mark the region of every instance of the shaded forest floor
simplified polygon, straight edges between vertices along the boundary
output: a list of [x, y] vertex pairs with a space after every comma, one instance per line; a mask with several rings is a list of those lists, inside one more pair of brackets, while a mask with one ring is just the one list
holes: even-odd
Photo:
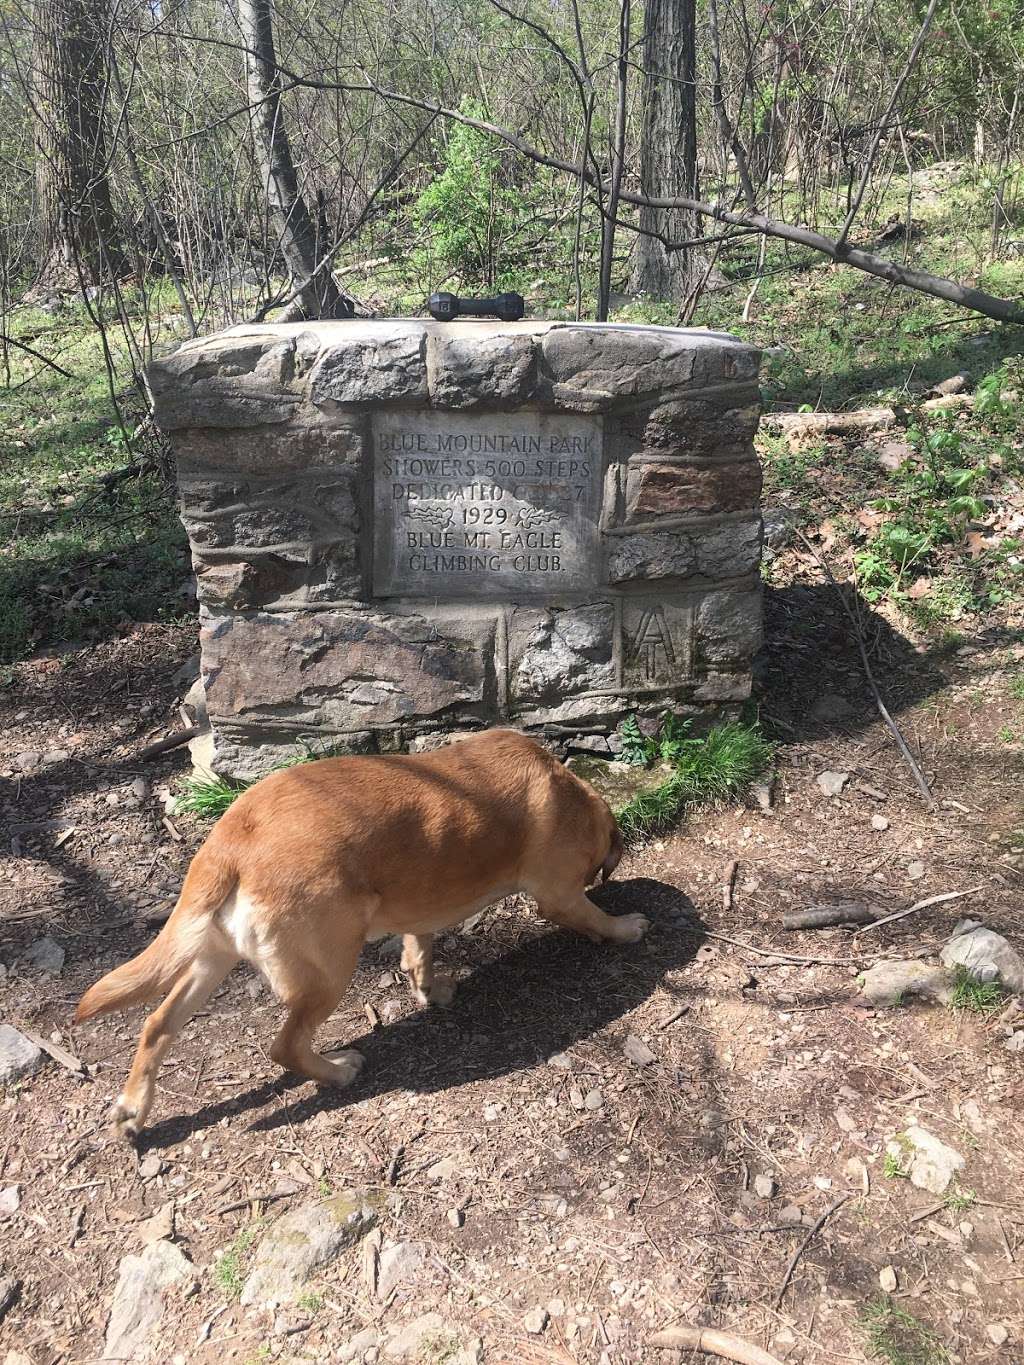
[[[633, 851], [602, 895], [611, 910], [640, 910], [654, 921], [648, 940], [632, 949], [600, 949], [553, 930], [510, 902], [442, 942], [440, 956], [461, 980], [451, 1009], [418, 1011], [386, 950], [371, 948], [322, 1039], [359, 1047], [368, 1065], [353, 1089], [334, 1095], [281, 1076], [265, 1054], [278, 1011], [256, 978], [237, 972], [168, 1058], [151, 1127], [136, 1154], [106, 1132], [142, 1014], [70, 1028], [71, 1009], [87, 984], [144, 945], [170, 906], [206, 826], [165, 809], [188, 767], [182, 752], [140, 765], [144, 744], [174, 728], [195, 645], [182, 536], [158, 468], [94, 498], [98, 477], [126, 460], [80, 318], [23, 314], [21, 337], [91, 377], [74, 386], [49, 373], [11, 391], [0, 474], [7, 553], [0, 590], [0, 849], [0, 1019], [66, 1048], [89, 1067], [85, 1079], [53, 1061], [5, 1093], [0, 1111], [0, 1274], [20, 1281], [19, 1297], [0, 1313], [0, 1347], [13, 1365], [98, 1360], [121, 1259], [167, 1222], [194, 1268], [196, 1291], [169, 1299], [153, 1358], [185, 1362], [402, 1359], [401, 1327], [427, 1311], [439, 1315], [406, 1359], [636, 1363], [674, 1358], [646, 1344], [651, 1332], [674, 1322], [716, 1324], [788, 1361], [962, 1365], [1024, 1356], [1024, 1027], [1020, 1015], [910, 1005], [877, 1013], [862, 1007], [857, 975], [880, 958], [934, 957], [961, 916], [972, 913], [1022, 949], [1024, 648], [1021, 336], [821, 265], [764, 281], [747, 334], [772, 346], [765, 391], [778, 409], [894, 406], [894, 425], [865, 436], [791, 440], [765, 426], [767, 656], [756, 694], [762, 724], [778, 745], [773, 803], [697, 813], [678, 832]], [[369, 1191], [381, 1209], [379, 1262], [362, 1247], [343, 1252], [287, 1313], [240, 1306], [238, 1291], [263, 1230], [283, 1212], [351, 1188]], [[875, 676], [938, 798], [929, 813], [873, 707], [856, 644], [823, 565], [861, 585], [856, 605]], [[975, 890], [874, 931], [783, 932], [784, 912], [844, 899], [900, 910], [924, 898]], [[939, 1198], [909, 1184], [885, 1143], [915, 1123], [965, 1158], [956, 1182]], [[969, 401], [925, 411], [932, 385], [963, 369]], [[31, 966], [24, 954], [47, 934], [66, 952], [57, 976]], [[736, 326], [743, 280], [701, 320]], [[825, 796], [816, 779], [827, 770], [851, 775], [839, 797]], [[723, 908], [722, 876], [738, 862], [732, 905]], [[785, 1268], [810, 1234], [785, 1293]]]

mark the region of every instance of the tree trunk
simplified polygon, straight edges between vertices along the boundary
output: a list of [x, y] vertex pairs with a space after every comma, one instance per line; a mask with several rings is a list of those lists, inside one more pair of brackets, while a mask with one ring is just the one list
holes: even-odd
[[273, 225], [295, 290], [295, 299], [304, 317], [349, 317], [353, 311], [351, 302], [338, 289], [331, 272], [329, 257], [317, 257], [317, 233], [309, 210], [300, 193], [281, 105], [280, 78], [274, 47], [271, 0], [240, 0], [238, 13], [242, 36], [246, 48], [245, 69], [255, 154]]
[[36, 185], [40, 231], [40, 281], [51, 283], [85, 280], [96, 284], [106, 272], [115, 271], [120, 258], [107, 176], [104, 124], [107, 17], [105, 0], [36, 0], [33, 17], [33, 100]]
[[[642, 195], [653, 198], [698, 197], [696, 106], [696, 37], [695, 0], [647, 0], [644, 28], [645, 83], [641, 164]], [[633, 289], [655, 297], [683, 301], [702, 275], [699, 253], [690, 247], [670, 252], [657, 237], [642, 234], [655, 232], [668, 241], [684, 241], [701, 235], [697, 216], [688, 210], [642, 208], [631, 282]]]

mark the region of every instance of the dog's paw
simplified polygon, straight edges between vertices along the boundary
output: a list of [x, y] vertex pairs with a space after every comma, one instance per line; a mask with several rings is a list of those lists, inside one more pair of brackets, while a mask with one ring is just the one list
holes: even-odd
[[324, 1058], [331, 1063], [333, 1074], [329, 1083], [342, 1087], [350, 1084], [355, 1080], [365, 1063], [365, 1057], [360, 1053], [353, 1050], [339, 1050], [323, 1054]]
[[128, 1103], [122, 1095], [112, 1108], [110, 1115], [111, 1128], [114, 1136], [133, 1143], [138, 1137], [143, 1125], [144, 1119], [139, 1113], [138, 1109]]
[[615, 918], [614, 922], [616, 929], [614, 941], [621, 943], [635, 943], [640, 941], [650, 927], [650, 921], [644, 916], [640, 914], [631, 914]]

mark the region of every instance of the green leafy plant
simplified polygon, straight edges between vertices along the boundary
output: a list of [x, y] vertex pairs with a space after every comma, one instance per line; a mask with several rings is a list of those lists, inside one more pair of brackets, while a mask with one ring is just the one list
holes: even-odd
[[621, 760], [634, 766], [643, 766], [649, 761], [648, 748], [648, 742], [643, 735], [635, 715], [629, 715], [624, 719], [619, 728], [619, 735], [622, 744], [621, 755]]
[[883, 1161], [883, 1175], [889, 1179], [909, 1179], [909, 1167], [905, 1166], [902, 1158], [895, 1153], [886, 1151]]

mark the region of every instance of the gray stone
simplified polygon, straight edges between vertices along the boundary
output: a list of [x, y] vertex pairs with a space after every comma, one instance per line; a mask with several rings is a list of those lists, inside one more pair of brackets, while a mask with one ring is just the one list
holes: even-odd
[[656, 1055], [637, 1035], [628, 1035], [623, 1046], [623, 1051], [627, 1058], [640, 1068], [645, 1068], [656, 1060]]
[[893, 1267], [890, 1265], [883, 1268], [879, 1273], [879, 1285], [884, 1292], [890, 1294], [895, 1293], [898, 1286], [897, 1276]]
[[349, 1362], [361, 1362], [368, 1351], [377, 1348], [382, 1340], [380, 1334], [375, 1328], [367, 1328], [352, 1336], [338, 1348], [337, 1359], [345, 1365]]
[[523, 1320], [523, 1326], [528, 1333], [535, 1335], [543, 1333], [549, 1323], [549, 1314], [543, 1306], [537, 1306], [527, 1312]]
[[587, 1092], [584, 1098], [584, 1108], [589, 1111], [594, 1112], [599, 1110], [603, 1107], [604, 1101], [603, 1092], [599, 1089], [595, 1088]]
[[22, 960], [25, 964], [38, 970], [55, 975], [61, 972], [65, 959], [65, 950], [51, 936], [47, 935], [37, 940], [25, 951]]
[[645, 531], [608, 538], [608, 578], [611, 583], [668, 578], [699, 578], [712, 580], [743, 577], [756, 569], [760, 557], [761, 527], [760, 518], [741, 519], [703, 527], [689, 523], [671, 530]]
[[998, 982], [1016, 995], [1024, 991], [1024, 960], [1003, 936], [973, 920], [963, 920], [956, 925], [953, 935], [940, 954], [943, 964], [951, 968], [960, 966], [979, 982]]
[[368, 404], [427, 399], [426, 330], [422, 324], [398, 322], [392, 324], [376, 323], [371, 326], [346, 323], [345, 327], [350, 329], [343, 346], [330, 347], [323, 353], [311, 376], [311, 398], [314, 404], [322, 405], [327, 402]]
[[177, 1247], [166, 1241], [156, 1241], [137, 1256], [129, 1255], [121, 1260], [105, 1337], [104, 1356], [111, 1359], [138, 1362], [155, 1358], [166, 1359], [166, 1353], [155, 1338], [168, 1298], [172, 1291], [182, 1292], [194, 1282], [194, 1267]]
[[849, 782], [851, 773], [828, 770], [817, 775], [816, 781], [819, 788], [826, 796], [833, 797], [839, 796]]
[[17, 755], [14, 760], [14, 765], [21, 771], [27, 773], [33, 771], [41, 763], [42, 755], [36, 751], [26, 751]]
[[772, 1198], [776, 1191], [776, 1185], [773, 1175], [761, 1173], [755, 1177], [754, 1186], [754, 1191], [758, 1198], [765, 1200]]
[[16, 1184], [0, 1189], [0, 1217], [9, 1217], [18, 1211], [21, 1201], [19, 1188]]
[[550, 702], [582, 690], [608, 689], [613, 683], [613, 643], [614, 609], [609, 603], [558, 610], [513, 609], [509, 619], [509, 688], [511, 696], [518, 702]]
[[890, 822], [888, 818], [878, 813], [871, 815], [871, 828], [877, 832], [884, 832], [888, 830], [890, 826]]
[[441, 333], [428, 340], [428, 365], [431, 399], [434, 405], [448, 409], [464, 409], [486, 404], [498, 406], [519, 404], [528, 400], [535, 385], [535, 342], [533, 336], [510, 333], [503, 328], [490, 335], [487, 324]]
[[869, 1003], [879, 1008], [894, 1007], [912, 1000], [920, 1000], [931, 1003], [947, 1004], [952, 999], [954, 982], [952, 974], [941, 967], [914, 960], [877, 962], [860, 977], [864, 997]]
[[1000, 1323], [991, 1323], [986, 1328], [986, 1334], [989, 1340], [994, 1346], [999, 1347], [1005, 1345], [1009, 1338], [1009, 1333], [1006, 1327]]
[[557, 402], [587, 411], [611, 407], [615, 400], [738, 381], [748, 385], [758, 377], [759, 353], [730, 337], [710, 332], [682, 334], [672, 329], [621, 326], [603, 327], [569, 324], [552, 326], [543, 339], [543, 364]]
[[360, 1192], [350, 1192], [300, 1207], [276, 1220], [267, 1231], [258, 1247], [240, 1299], [242, 1305], [270, 1303], [287, 1304], [299, 1298], [305, 1285], [314, 1274], [333, 1260], [342, 1250], [357, 1243], [377, 1222], [377, 1212], [372, 1202]]
[[440, 1285], [447, 1276], [428, 1242], [402, 1241], [380, 1252], [377, 1285], [377, 1294], [380, 1299], [386, 1300], [393, 1290], [420, 1291]]
[[435, 1311], [420, 1315], [391, 1333], [382, 1345], [383, 1357], [387, 1360], [415, 1362], [444, 1361], [446, 1365], [480, 1365], [483, 1360], [483, 1348], [479, 1339], [468, 1334], [459, 1326], [447, 1321]]
[[760, 414], [759, 394], [755, 386], [740, 385], [729, 387], [724, 393], [699, 397], [671, 398], [622, 415], [623, 430], [646, 452], [694, 458], [724, 457], [737, 448], [749, 448], [756, 431]]
[[713, 591], [702, 596], [696, 615], [695, 642], [701, 661], [707, 666], [734, 663], [749, 667], [750, 662], [761, 647], [763, 639], [763, 613], [761, 592], [759, 588]]
[[147, 374], [154, 401], [155, 420], [162, 429], [244, 427], [288, 421], [301, 403], [301, 394], [288, 388], [294, 373], [295, 340], [265, 335], [245, 336], [242, 329], [233, 329], [217, 338], [186, 342], [179, 350], [150, 364]]
[[39, 1047], [10, 1025], [0, 1023], [0, 1086], [9, 1085], [37, 1070], [42, 1060], [42, 1053]]
[[375, 418], [374, 517], [374, 589], [377, 595], [487, 597], [549, 596], [591, 587], [598, 581], [599, 553], [598, 513], [602, 484], [602, 434], [600, 424], [590, 418], [530, 412], [481, 416], [417, 410], [378, 413]]
[[277, 729], [286, 718], [300, 732], [315, 724], [343, 733], [396, 724], [409, 717], [443, 716], [459, 707], [478, 706], [487, 700], [492, 681], [487, 667], [495, 627], [492, 617], [471, 618], [464, 612], [429, 621], [420, 616], [336, 610], [313, 613], [282, 613], [211, 617], [202, 631], [208, 709], [215, 730], [223, 722], [236, 727], [262, 719]]

